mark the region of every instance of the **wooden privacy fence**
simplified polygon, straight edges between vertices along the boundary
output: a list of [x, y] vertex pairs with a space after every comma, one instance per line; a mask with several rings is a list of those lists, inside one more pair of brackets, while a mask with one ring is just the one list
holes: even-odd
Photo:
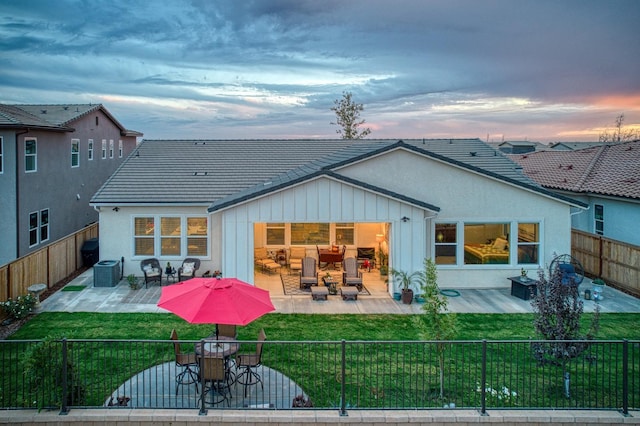
[[44, 283], [48, 288], [71, 275], [81, 267], [83, 263], [81, 249], [86, 240], [98, 237], [98, 223], [94, 223], [68, 236], [56, 241], [37, 251], [15, 260], [7, 265], [0, 267], [0, 302], [28, 293], [27, 289], [31, 284]]
[[580, 261], [588, 275], [603, 279], [605, 283], [640, 298], [640, 246], [625, 243], [598, 235], [572, 229], [572, 255]]

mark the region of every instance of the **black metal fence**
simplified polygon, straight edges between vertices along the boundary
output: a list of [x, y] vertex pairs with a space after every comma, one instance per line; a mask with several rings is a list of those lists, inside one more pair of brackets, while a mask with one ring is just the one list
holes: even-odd
[[[215, 386], [202, 400], [202, 384], [197, 381], [177, 385], [176, 378], [185, 368], [176, 365], [173, 341], [70, 340], [0, 341], [0, 361], [2, 365], [0, 384], [0, 407], [6, 409], [30, 408], [67, 410], [74, 408], [119, 407], [200, 409], [235, 407], [245, 409], [263, 408], [295, 409], [299, 406], [312, 406], [317, 409], [336, 409], [343, 413], [357, 409], [394, 409], [473, 408], [483, 412], [493, 409], [596, 409], [627, 411], [640, 408], [640, 341], [589, 341], [586, 350], [575, 358], [542, 364], [533, 356], [532, 345], [538, 343], [557, 345], [568, 342], [514, 341], [462, 341], [440, 342], [411, 341], [265, 342], [259, 367], [251, 368], [262, 380], [246, 386], [242, 384], [247, 367], [236, 365], [234, 353], [227, 358], [228, 375], [226, 381], [212, 382]], [[256, 351], [256, 342], [241, 341], [239, 353]], [[180, 341], [183, 350], [194, 352], [196, 346], [204, 342]]]

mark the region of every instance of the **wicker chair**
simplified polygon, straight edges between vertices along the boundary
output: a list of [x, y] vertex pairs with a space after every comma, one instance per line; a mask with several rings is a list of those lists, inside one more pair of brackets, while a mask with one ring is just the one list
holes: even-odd
[[200, 398], [204, 401], [205, 405], [209, 404], [213, 405], [227, 400], [227, 405], [230, 406], [230, 400], [231, 396], [230, 387], [230, 376], [224, 359], [219, 357], [202, 357], [200, 360], [200, 368], [202, 384], [202, 393]]
[[302, 262], [306, 255], [306, 247], [290, 247], [289, 263], [289, 267], [291, 271], [300, 271], [302, 268]]
[[162, 268], [158, 259], [154, 258], [149, 258], [141, 261], [140, 266], [143, 272], [145, 281], [145, 288], [148, 288], [148, 284], [151, 282], [158, 282], [161, 287], [162, 283]]
[[185, 279], [195, 278], [196, 271], [199, 269], [201, 263], [199, 259], [195, 258], [185, 258], [180, 268], [178, 268], [178, 281]]

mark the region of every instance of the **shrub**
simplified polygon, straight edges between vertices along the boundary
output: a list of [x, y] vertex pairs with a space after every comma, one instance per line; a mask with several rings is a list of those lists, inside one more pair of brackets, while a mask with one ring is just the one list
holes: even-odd
[[21, 319], [27, 317], [33, 310], [35, 306], [36, 302], [36, 298], [32, 294], [28, 294], [24, 296], [19, 296], [15, 299], [9, 299], [6, 301], [0, 303], [0, 306], [5, 313], [11, 318], [16, 319]]

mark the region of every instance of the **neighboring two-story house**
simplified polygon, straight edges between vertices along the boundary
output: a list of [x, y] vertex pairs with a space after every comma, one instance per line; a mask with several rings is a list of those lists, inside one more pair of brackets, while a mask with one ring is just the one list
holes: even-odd
[[136, 145], [136, 139], [141, 133], [127, 129], [102, 105], [0, 105], [0, 266], [24, 255], [98, 220], [98, 212], [88, 203], [91, 197], [119, 166]]
[[525, 174], [547, 189], [583, 202], [589, 206], [588, 210], [578, 212], [572, 216], [572, 228], [605, 236], [605, 237], [640, 246], [640, 233], [637, 228], [640, 221], [640, 140], [628, 142], [601, 144], [580, 149], [543, 151], [511, 156], [509, 157], [521, 165]]

